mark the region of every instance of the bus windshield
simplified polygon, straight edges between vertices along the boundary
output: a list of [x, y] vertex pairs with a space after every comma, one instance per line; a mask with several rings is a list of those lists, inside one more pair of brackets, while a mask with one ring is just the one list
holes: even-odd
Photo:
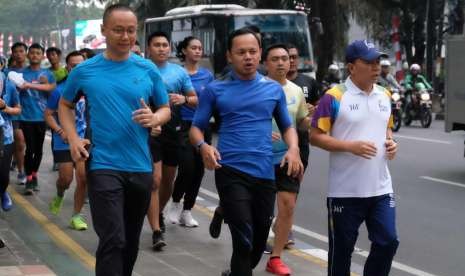
[[308, 26], [307, 19], [304, 15], [273, 15], [268, 14], [266, 15], [244, 15], [234, 16], [234, 29], [236, 29], [247, 26], [256, 26], [261, 29], [262, 37], [263, 49], [265, 49], [271, 45], [277, 43], [290, 43], [295, 45], [299, 50], [301, 64], [298, 66], [305, 71], [307, 71], [313, 66], [313, 57], [311, 49], [312, 49]]

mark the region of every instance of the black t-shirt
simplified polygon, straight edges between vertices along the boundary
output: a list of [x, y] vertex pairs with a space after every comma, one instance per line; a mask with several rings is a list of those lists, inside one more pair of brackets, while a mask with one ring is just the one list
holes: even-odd
[[[315, 105], [318, 101], [320, 97], [320, 87], [317, 81], [313, 78], [309, 76], [299, 73], [295, 79], [290, 81], [301, 87], [305, 96], [306, 102]], [[308, 131], [298, 131], [299, 141], [299, 145], [301, 153], [301, 159], [309, 159], [308, 158], [309, 150], [309, 146]], [[304, 163], [307, 160], [303, 160]]]
[[306, 102], [315, 105], [319, 99], [321, 95], [320, 90], [320, 86], [317, 81], [313, 78], [309, 76], [299, 73], [295, 79], [290, 81], [292, 81], [293, 82], [303, 89], [304, 94], [306, 99]]

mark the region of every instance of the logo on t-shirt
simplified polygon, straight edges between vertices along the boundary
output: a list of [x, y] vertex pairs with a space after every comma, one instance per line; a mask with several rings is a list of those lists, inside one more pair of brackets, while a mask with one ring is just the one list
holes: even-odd
[[359, 109], [359, 104], [351, 104], [349, 105], [350, 111], [360, 110]]
[[380, 112], [387, 112], [389, 111], [388, 106], [384, 105], [382, 100], [379, 100], [378, 104], [379, 106]]

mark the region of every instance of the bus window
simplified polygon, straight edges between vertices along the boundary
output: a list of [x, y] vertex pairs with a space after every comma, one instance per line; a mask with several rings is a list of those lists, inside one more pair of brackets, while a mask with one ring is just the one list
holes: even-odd
[[289, 43], [293, 44], [298, 48], [301, 59], [300, 69], [308, 69], [313, 62], [313, 57], [311, 53], [311, 47], [312, 47], [307, 26], [308, 26], [306, 17], [301, 15], [246, 15], [242, 16], [238, 16], [234, 17], [234, 29], [236, 29], [247, 26], [256, 26], [261, 29], [262, 37], [262, 45], [264, 50], [271, 45], [277, 43]]

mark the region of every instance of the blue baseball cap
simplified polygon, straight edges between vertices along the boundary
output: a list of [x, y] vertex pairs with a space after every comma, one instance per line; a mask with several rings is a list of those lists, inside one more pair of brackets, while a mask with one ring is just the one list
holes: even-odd
[[367, 61], [372, 61], [384, 56], [388, 57], [385, 53], [381, 52], [376, 48], [374, 44], [365, 40], [355, 40], [351, 44], [347, 46], [345, 53], [346, 62], [349, 63], [353, 62], [357, 59], [361, 59]]

